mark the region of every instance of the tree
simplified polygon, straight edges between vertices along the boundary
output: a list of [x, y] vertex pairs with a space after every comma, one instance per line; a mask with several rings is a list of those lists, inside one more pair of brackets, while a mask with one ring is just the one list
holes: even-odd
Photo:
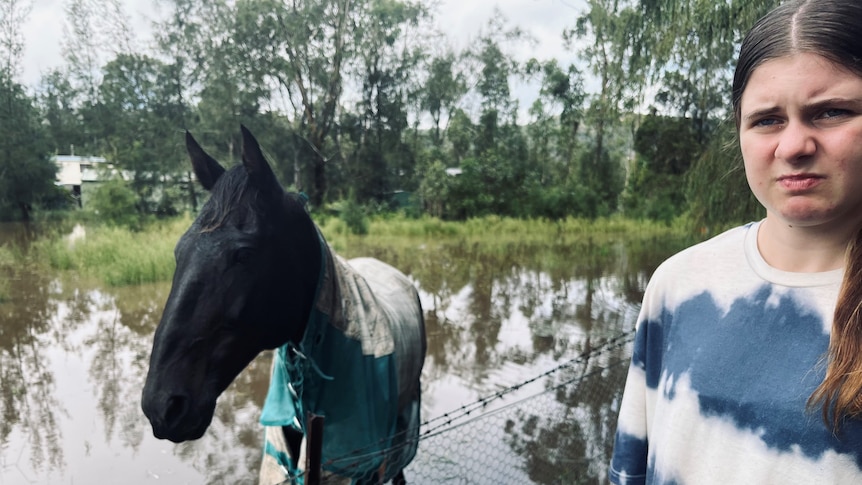
[[584, 115], [584, 102], [586, 98], [583, 83], [583, 76], [576, 66], [572, 64], [564, 71], [555, 60], [540, 62], [532, 58], [527, 64], [527, 74], [541, 74], [541, 85], [538, 99], [529, 112], [534, 118], [527, 128], [535, 147], [542, 147], [531, 162], [535, 166], [542, 168], [543, 172], [541, 179], [543, 184], [551, 180], [561, 182], [573, 176], [576, 150], [579, 144], [578, 137]]
[[582, 154], [578, 173], [591, 196], [590, 211], [595, 215], [616, 211], [617, 199], [623, 185], [621, 174], [623, 160], [615, 159], [605, 144], [609, 131], [620, 124], [623, 111], [633, 111], [639, 106], [645, 84], [638, 81], [648, 63], [643, 53], [643, 30], [640, 23], [641, 16], [624, 0], [588, 0], [588, 10], [577, 19], [576, 26], [564, 32], [564, 38], [569, 45], [576, 39], [591, 38], [591, 44], [582, 51], [582, 56], [589, 64], [599, 83], [599, 92], [591, 97], [586, 114], [586, 118], [593, 131], [592, 154]]
[[359, 17], [358, 10], [365, 8], [367, 3], [348, 0], [298, 0], [274, 5], [265, 16], [266, 21], [274, 17], [277, 23], [265, 25], [273, 27], [270, 33], [272, 41], [268, 57], [272, 63], [269, 73], [287, 91], [290, 100], [299, 116], [299, 130], [301, 138], [308, 144], [311, 170], [310, 202], [314, 205], [321, 206], [327, 193], [326, 164], [338, 155], [328, 139], [338, 117], [337, 109], [343, 92], [345, 63], [353, 56], [356, 27], [352, 21]]
[[737, 223], [758, 215], [758, 205], [748, 191], [737, 150], [728, 150], [728, 146], [734, 146], [735, 131], [728, 121], [730, 106], [730, 85], [737, 49], [744, 35], [757, 19], [779, 4], [779, 0], [756, 0], [744, 2], [725, 0], [641, 0], [639, 4], [645, 33], [645, 47], [653, 61], [648, 78], [658, 82], [656, 101], [665, 113], [690, 120], [697, 144], [705, 150], [694, 162], [686, 177], [686, 199], [694, 224], [699, 228], [717, 229], [728, 223]]
[[37, 89], [37, 96], [38, 104], [47, 134], [48, 150], [55, 153], [73, 153], [76, 147], [81, 148], [89, 141], [87, 135], [90, 130], [82, 121], [80, 117], [79, 107], [76, 103], [80, 99], [78, 91], [73, 87], [67, 75], [56, 69], [43, 76]]
[[[489, 20], [487, 32], [480, 36], [475, 48], [465, 54], [477, 65], [478, 76], [475, 88], [481, 100], [481, 106], [475, 148], [478, 154], [488, 150], [500, 150], [505, 142], [499, 138], [505, 126], [517, 126], [517, 103], [511, 98], [510, 78], [521, 74], [521, 67], [514, 57], [505, 50], [505, 46], [526, 40], [526, 34], [518, 28], [508, 28], [506, 20], [499, 11], [495, 9], [493, 17]], [[498, 155], [507, 156], [502, 150]]]
[[663, 116], [655, 114], [650, 114], [644, 118], [635, 135], [634, 146], [637, 155], [636, 162], [628, 179], [626, 190], [623, 197], [623, 205], [626, 215], [668, 221], [685, 211], [685, 176], [694, 160], [698, 158], [703, 150], [695, 126], [690, 119]]
[[23, 53], [24, 41], [21, 27], [25, 22], [32, 8], [32, 0], [0, 0], [0, 57], [0, 72], [10, 79], [14, 79], [20, 68], [21, 57]]
[[38, 111], [22, 86], [14, 80], [20, 68], [20, 62], [24, 44], [21, 29], [32, 7], [31, 2], [18, 0], [1, 0], [0, 5], [0, 79], [0, 146], [0, 215], [9, 216], [11, 211], [17, 211], [22, 220], [29, 221], [34, 205], [42, 198], [53, 193], [56, 167], [50, 162]]
[[45, 197], [54, 193], [54, 181], [57, 168], [50, 160], [45, 141], [45, 134], [40, 122], [39, 114], [31, 98], [27, 96], [22, 86], [11, 79], [4, 73], [0, 73], [0, 143], [0, 214], [11, 215], [11, 211], [17, 211], [21, 220], [29, 221], [34, 206]]
[[104, 153], [119, 166], [132, 174], [131, 188], [139, 195], [139, 208], [146, 212], [164, 212], [170, 214], [176, 212], [177, 199], [180, 194], [175, 188], [185, 170], [185, 163], [181, 163], [179, 142], [182, 122], [186, 115], [184, 102], [177, 97], [180, 90], [174, 83], [178, 78], [172, 71], [172, 67], [150, 57], [137, 54], [121, 54], [105, 65], [99, 91], [99, 108], [104, 115], [101, 121], [100, 130]]
[[455, 71], [455, 54], [447, 51], [444, 55], [432, 58], [427, 68], [428, 76], [421, 94], [421, 107], [428, 112], [432, 119], [433, 127], [433, 142], [436, 147], [440, 147], [445, 139], [441, 136], [440, 123], [444, 114], [450, 118], [457, 102], [467, 91], [467, 86], [462, 74]]
[[414, 189], [415, 156], [403, 139], [408, 126], [408, 101], [416, 87], [411, 82], [411, 74], [416, 71], [424, 54], [421, 46], [411, 40], [410, 31], [417, 26], [427, 14], [425, 8], [418, 4], [394, 0], [371, 0], [367, 9], [360, 12], [363, 17], [355, 20], [358, 26], [355, 56], [350, 65], [356, 72], [357, 80], [361, 83], [360, 98], [356, 108], [356, 116], [351, 135], [353, 153], [346, 157], [349, 164], [346, 170], [350, 175], [356, 195], [360, 201], [371, 199], [382, 201], [395, 189]]

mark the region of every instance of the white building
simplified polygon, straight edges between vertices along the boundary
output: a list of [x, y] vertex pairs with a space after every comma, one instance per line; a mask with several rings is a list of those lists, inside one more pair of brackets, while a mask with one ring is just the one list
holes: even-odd
[[80, 207], [82, 204], [82, 186], [88, 183], [94, 183], [99, 181], [99, 166], [107, 168], [109, 167], [104, 157], [66, 155], [56, 155], [51, 158], [58, 167], [55, 184], [67, 188], [77, 200]]

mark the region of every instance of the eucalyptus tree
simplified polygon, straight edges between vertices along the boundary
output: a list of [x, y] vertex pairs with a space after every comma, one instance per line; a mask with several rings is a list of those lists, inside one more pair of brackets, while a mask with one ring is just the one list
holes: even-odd
[[44, 134], [34, 102], [16, 78], [20, 70], [24, 43], [21, 29], [32, 9], [32, 2], [24, 0], [1, 0], [0, 5], [0, 74], [0, 160], [0, 216], [12, 217], [15, 211], [22, 220], [29, 220], [35, 204], [53, 192], [56, 167], [50, 162]]
[[479, 96], [481, 103], [479, 119], [479, 130], [475, 146], [478, 155], [487, 150], [499, 148], [505, 140], [497, 140], [503, 127], [513, 127], [517, 125], [517, 102], [512, 96], [510, 83], [512, 78], [523, 74], [523, 67], [508, 50], [514, 44], [530, 41], [528, 35], [518, 27], [510, 27], [507, 20], [499, 10], [495, 9], [492, 17], [488, 20], [485, 31], [481, 34], [472, 48], [465, 52], [465, 56], [473, 63], [476, 74], [475, 83], [473, 87]]
[[[459, 216], [466, 217], [485, 214], [518, 215], [526, 196], [521, 186], [531, 168], [528, 162], [528, 147], [522, 128], [518, 123], [518, 103], [511, 93], [511, 81], [524, 73], [523, 67], [511, 51], [518, 44], [532, 40], [519, 28], [510, 26], [499, 10], [495, 10], [484, 30], [464, 56], [468, 71], [475, 77], [470, 81], [471, 94], [477, 95], [480, 103], [477, 123], [466, 123], [460, 118], [464, 113], [456, 112], [449, 127], [449, 136], [454, 146], [462, 145], [465, 150], [469, 141], [472, 146], [469, 152], [460, 152], [462, 173], [453, 183], [452, 192], [454, 198], [459, 198]], [[468, 139], [463, 138], [468, 134], [473, 135]]]
[[295, 117], [295, 136], [302, 145], [300, 169], [309, 172], [310, 185], [305, 188], [313, 205], [319, 206], [323, 203], [327, 190], [327, 164], [340, 156], [331, 136], [337, 122], [345, 83], [345, 71], [347, 64], [355, 55], [358, 26], [355, 21], [362, 17], [361, 12], [369, 6], [367, 1], [345, 0], [295, 0], [291, 1], [262, 0], [251, 2], [237, 2], [248, 8], [250, 24], [255, 25], [257, 37], [266, 41], [253, 44], [246, 40], [242, 45], [248, 59], [255, 60], [254, 70], [262, 81], [272, 80], [282, 89]]
[[[555, 59], [543, 62], [532, 59], [527, 64], [527, 73], [540, 75], [540, 87], [537, 102], [530, 110], [538, 123], [554, 121], [553, 125], [538, 130], [531, 125], [529, 131], [533, 134], [531, 138], [536, 141], [541, 137], [547, 138], [542, 142], [547, 144], [545, 159], [555, 165], [553, 176], [563, 181], [573, 174], [580, 133], [584, 117], [584, 105], [586, 98], [583, 75], [574, 63], [563, 69]], [[535, 163], [542, 163], [537, 159]]]
[[73, 86], [67, 74], [57, 67], [42, 76], [36, 90], [37, 102], [47, 134], [46, 144], [50, 152], [61, 154], [74, 154], [76, 147], [79, 151], [89, 141], [87, 134], [91, 127], [86, 126], [80, 116], [78, 101], [80, 101], [79, 93]]
[[[640, 7], [650, 56], [653, 60], [648, 78], [655, 83], [656, 101], [667, 114], [688, 120], [695, 135], [692, 142], [698, 145], [698, 151], [685, 150], [694, 160], [687, 174], [687, 205], [697, 227], [719, 227], [723, 224], [744, 220], [757, 215], [756, 205], [747, 191], [737, 151], [727, 149], [730, 139], [730, 84], [735, 64], [735, 56], [743, 36], [759, 17], [779, 4], [780, 0], [753, 0], [745, 2], [726, 0], [641, 0]], [[680, 192], [685, 187], [679, 183]], [[731, 198], [727, 194], [739, 194]]]
[[344, 155], [349, 164], [346, 168], [360, 201], [370, 199], [382, 200], [395, 189], [413, 190], [416, 184], [413, 177], [416, 156], [405, 139], [411, 102], [420, 88], [414, 80], [426, 51], [418, 28], [429, 16], [427, 9], [420, 3], [398, 0], [370, 0], [366, 9], [358, 12], [359, 17], [354, 19], [356, 26], [356, 45], [354, 58], [348, 62], [349, 70], [357, 82], [359, 98], [355, 110], [355, 122], [349, 127], [345, 127], [338, 136], [346, 135], [351, 139], [352, 153]]
[[124, 9], [121, 0], [66, 0], [64, 7], [65, 19], [61, 49], [67, 65], [68, 72], [76, 87], [84, 93], [88, 100], [92, 100], [96, 95], [102, 66], [108, 59], [122, 53], [131, 53], [138, 50], [130, 20]]
[[[101, 121], [111, 115], [102, 111], [103, 106], [99, 99], [99, 86], [101, 82], [102, 69], [108, 61], [122, 54], [130, 54], [139, 50], [131, 24], [131, 20], [125, 12], [122, 0], [67, 0], [63, 3], [65, 12], [61, 50], [65, 63], [60, 71], [65, 75], [71, 89], [62, 89], [63, 94], [75, 97], [66, 104], [74, 107], [80, 122], [85, 143], [81, 150], [96, 155], [103, 155], [105, 150], [103, 134], [97, 127], [105, 125]], [[61, 86], [52, 79], [48, 79], [56, 88]]]
[[57, 168], [50, 160], [44, 133], [38, 111], [22, 85], [14, 80], [4, 72], [0, 72], [0, 134], [0, 184], [0, 216], [11, 217], [16, 211], [19, 218], [26, 221], [30, 219], [35, 205], [54, 192], [54, 180]]
[[21, 28], [26, 21], [32, 9], [32, 0], [0, 0], [0, 72], [8, 78], [12, 79], [19, 74], [25, 42]]
[[151, 57], [140, 54], [121, 54], [105, 65], [99, 89], [98, 107], [103, 116], [99, 130], [105, 155], [132, 175], [132, 187], [139, 196], [139, 207], [144, 211], [163, 211], [174, 213], [179, 195], [176, 182], [181, 177], [182, 169], [175, 157], [178, 147], [171, 140], [181, 138], [181, 121], [185, 116], [185, 108], [175, 85], [176, 77], [169, 66]]
[[579, 173], [590, 199], [586, 206], [590, 207], [588, 215], [600, 215], [615, 211], [619, 194], [623, 186], [625, 160], [612, 157], [611, 152], [605, 144], [608, 133], [620, 125], [623, 119], [622, 113], [635, 111], [639, 106], [643, 93], [643, 83], [636, 81], [642, 76], [647, 63], [643, 50], [643, 31], [640, 20], [641, 16], [628, 0], [587, 0], [587, 10], [576, 19], [575, 25], [564, 32], [563, 36], [567, 45], [573, 48], [586, 42], [580, 50], [581, 57], [587, 62], [598, 84], [598, 92], [590, 95], [584, 119], [591, 128], [593, 143], [591, 153], [584, 153], [580, 158]]
[[473, 143], [477, 135], [477, 128], [465, 110], [460, 108], [456, 108], [451, 112], [448, 127], [446, 131], [451, 145], [451, 156], [455, 166], [459, 165], [463, 158], [472, 155]]
[[530, 118], [524, 129], [529, 144], [528, 163], [530, 169], [524, 182], [524, 191], [530, 199], [522, 204], [528, 215], [546, 217], [555, 219], [569, 215], [583, 215], [580, 201], [574, 199], [583, 197], [577, 168], [579, 147], [584, 143], [579, 138], [583, 115], [585, 95], [581, 73], [574, 64], [565, 69], [561, 68], [557, 60], [539, 61], [531, 58], [527, 64], [527, 74], [539, 78], [539, 95], [528, 111]]
[[440, 123], [444, 116], [450, 119], [459, 101], [467, 92], [467, 87], [464, 73], [457, 69], [456, 54], [450, 50], [441, 55], [432, 57], [426, 68], [427, 78], [421, 93], [421, 107], [430, 115], [433, 125], [433, 143], [437, 148], [441, 147], [445, 139], [445, 131], [441, 133]]

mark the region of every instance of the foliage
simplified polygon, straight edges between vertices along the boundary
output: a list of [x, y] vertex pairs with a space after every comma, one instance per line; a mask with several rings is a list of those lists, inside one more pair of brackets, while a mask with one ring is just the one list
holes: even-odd
[[[700, 222], [751, 213], [750, 198], [723, 199], [701, 189], [714, 179], [699, 179], [733, 158], [716, 148], [719, 122], [727, 113], [728, 84], [742, 32], [778, 0], [744, 2], [689, 0], [586, 0], [562, 34], [562, 42], [581, 59], [571, 64], [539, 57], [521, 63], [517, 54], [533, 39], [497, 10], [466, 48], [457, 51], [435, 27], [436, 4], [411, 0], [212, 0], [163, 0], [164, 13], [154, 29], [157, 44], [150, 50], [137, 46], [121, 1], [71, 0], [66, 5], [67, 22], [63, 50], [67, 64], [46, 74], [37, 88], [38, 114], [32, 115], [32, 102], [20, 88], [10, 97], [31, 122], [10, 122], [13, 131], [37, 126], [33, 139], [34, 161], [45, 153], [72, 151], [103, 156], [130, 177], [128, 187], [135, 193], [134, 211], [165, 216], [200, 207], [200, 188], [186, 183], [191, 177], [181, 135], [188, 128], [220, 161], [240, 160], [237, 126], [242, 122], [257, 134], [281, 182], [309, 194], [312, 209], [349, 198], [361, 207], [381, 207], [396, 194], [413, 193], [427, 215], [461, 220], [490, 215], [530, 218], [604, 217], [622, 211], [632, 217], [671, 221], [684, 212]], [[44, 195], [45, 183], [53, 177], [45, 171], [23, 177], [27, 202], [13, 202], [3, 190], [3, 209], [25, 216]], [[0, 25], [7, 74], [3, 86], [12, 86], [23, 41], [15, 21]], [[538, 94], [531, 106], [520, 107], [515, 83], [538, 86]], [[27, 1], [11, 0], [0, 5], [22, 19], [28, 15]]]
[[[658, 238], [687, 237], [687, 228], [679, 219], [670, 224], [625, 219], [618, 217], [592, 219], [568, 218], [552, 221], [545, 219], [521, 219], [492, 216], [455, 222], [429, 217], [411, 218], [400, 215], [377, 216], [367, 219], [368, 234], [355, 234], [342, 218], [314, 216], [326, 239], [335, 250], [340, 252], [357, 243], [383, 248], [401, 246], [429, 248], [441, 244], [468, 244], [488, 252], [505, 251], [513, 245], [547, 245], [549, 240], [560, 245], [602, 245], [622, 239], [629, 241], [652, 241]], [[110, 286], [123, 286], [170, 280], [174, 270], [173, 246], [192, 222], [188, 215], [144, 225], [139, 231], [117, 226], [87, 224], [84, 237], [73, 242], [57, 234], [42, 238], [33, 243], [27, 257], [45, 264], [56, 270], [68, 271], [89, 278], [95, 278]], [[17, 264], [23, 256], [0, 248], [0, 272], [4, 266]]]
[[174, 270], [173, 247], [180, 236], [191, 222], [188, 216], [144, 227], [140, 230], [133, 231], [126, 227], [110, 225], [86, 226], [86, 237], [72, 244], [64, 238], [58, 237], [37, 241], [33, 246], [33, 257], [40, 261], [44, 261], [55, 269], [75, 272], [85, 276], [97, 278], [109, 286], [118, 286], [139, 284], [170, 280]]
[[348, 199], [342, 205], [340, 217], [344, 222], [352, 234], [359, 235], [364, 235], [368, 233], [368, 221], [364, 211], [361, 205], [356, 202], [355, 195], [351, 193]]
[[136, 206], [138, 198], [127, 182], [121, 179], [113, 179], [100, 184], [93, 192], [88, 203], [88, 209], [96, 215], [98, 220], [111, 225], [132, 229], [139, 228], [141, 223], [141, 216]]
[[718, 129], [719, 135], [714, 138], [703, 154], [686, 174], [686, 182], [685, 191], [690, 218], [695, 230], [707, 234], [715, 234], [732, 225], [753, 220], [758, 220], [765, 216], [765, 210], [759, 203], [749, 189], [737, 140], [735, 128], [731, 122], [726, 122]]
[[5, 0], [0, 3], [0, 75], [11, 80], [21, 67], [20, 63], [25, 44], [21, 28], [32, 8], [32, 3], [27, 0]]
[[634, 146], [637, 154], [635, 166], [630, 174], [623, 198], [623, 206], [626, 214], [631, 217], [646, 218], [669, 221], [683, 213], [686, 201], [684, 191], [685, 181], [684, 176], [693, 162], [699, 157], [702, 148], [697, 138], [697, 129], [693, 120], [651, 114], [644, 119], [636, 132]]
[[16, 258], [12, 250], [11, 250], [5, 245], [0, 245], [0, 277], [0, 303], [1, 304], [9, 298], [11, 287], [11, 277], [14, 273]]
[[57, 168], [50, 161], [45, 142], [45, 132], [40, 123], [39, 115], [31, 98], [26, 95], [23, 87], [0, 71], [0, 152], [0, 217], [30, 220], [33, 209], [42, 199], [55, 193], [53, 182]]
[[364, 245], [382, 247], [404, 245], [428, 249], [439, 244], [465, 243], [482, 246], [484, 250], [494, 252], [504, 250], [514, 244], [546, 244], [550, 241], [560, 245], [605, 244], [622, 239], [629, 241], [641, 240], [648, 241], [666, 237], [689, 237], [688, 227], [683, 219], [676, 219], [669, 224], [651, 221], [637, 221], [620, 217], [598, 218], [594, 219], [569, 217], [557, 220], [538, 218], [527, 219], [495, 216], [473, 218], [458, 222], [425, 216], [417, 219], [397, 215], [383, 218], [377, 217], [370, 219], [368, 235], [354, 236], [340, 219], [332, 218], [320, 223], [321, 230], [329, 243], [338, 251], [342, 251], [361, 240]]

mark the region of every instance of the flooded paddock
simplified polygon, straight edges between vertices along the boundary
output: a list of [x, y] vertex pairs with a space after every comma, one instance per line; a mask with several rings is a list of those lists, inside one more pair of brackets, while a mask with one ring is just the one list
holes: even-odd
[[[268, 385], [270, 353], [261, 354], [220, 398], [212, 425], [201, 440], [179, 444], [156, 440], [140, 408], [140, 395], [147, 368], [152, 336], [169, 290], [169, 283], [115, 288], [17, 265], [0, 274], [7, 282], [0, 312], [0, 484], [88, 484], [92, 483], [255, 484], [262, 446], [262, 429], [257, 421]], [[456, 241], [398, 250], [354, 244], [341, 255], [373, 255], [402, 269], [419, 287], [426, 318], [429, 348], [423, 374], [423, 422], [529, 380], [579, 355], [592, 345], [632, 329], [647, 279], [659, 262], [684, 244], [679, 241], [651, 240], [634, 242], [618, 241], [601, 246], [513, 245], [502, 251], [484, 252], [480, 245]], [[473, 453], [499, 457], [517, 472], [512, 483], [559, 483], [560, 472], [537, 470], [548, 447], [531, 438], [528, 424], [541, 418], [524, 416], [522, 420], [489, 421], [488, 439], [459, 435], [435, 437], [434, 446], [453, 446], [450, 450], [423, 453], [422, 442], [415, 461], [416, 467], [446, 467], [439, 455]], [[602, 446], [607, 440], [607, 420], [615, 411], [611, 396], [620, 393], [623, 383], [617, 371], [606, 393], [592, 395], [574, 388], [550, 395], [556, 406], [571, 414], [603, 417], [596, 427], [551, 426], [558, 439], [574, 433], [579, 437], [555, 466], [582, 458], [586, 446]], [[483, 478], [464, 478], [453, 471], [451, 483], [483, 483]], [[593, 470], [582, 476], [584, 483], [603, 483]], [[9, 226], [3, 226], [0, 244], [14, 240]], [[422, 477], [439, 476], [422, 471], [411, 483], [425, 483]], [[539, 388], [564, 375], [536, 381]], [[626, 348], [616, 351], [615, 358], [625, 358]], [[410, 483], [412, 465], [405, 472]]]

